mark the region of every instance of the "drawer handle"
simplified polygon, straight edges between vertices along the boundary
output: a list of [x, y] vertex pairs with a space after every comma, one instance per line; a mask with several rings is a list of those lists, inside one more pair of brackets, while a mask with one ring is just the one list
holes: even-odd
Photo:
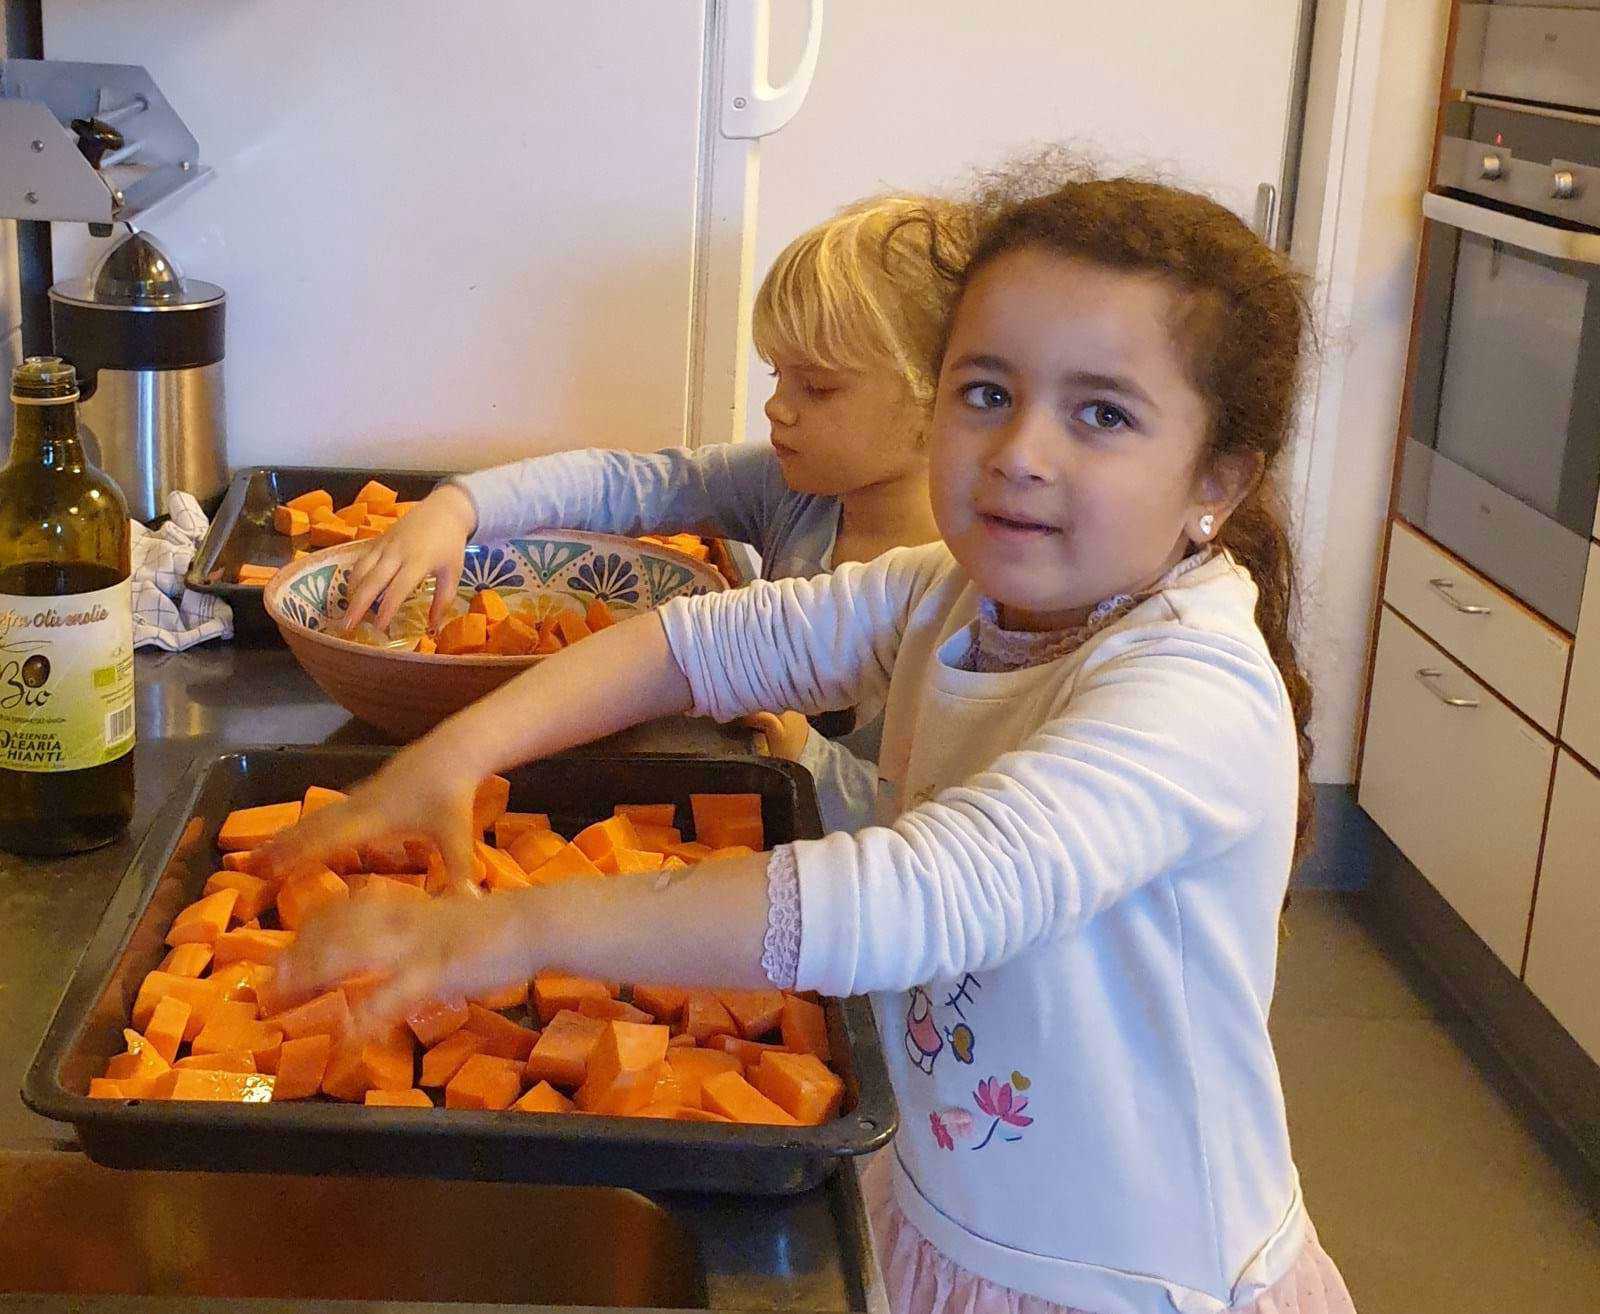
[[1490, 608], [1483, 606], [1463, 603], [1453, 594], [1454, 582], [1445, 578], [1429, 579], [1429, 585], [1457, 611], [1466, 615], [1485, 616], [1490, 614]]
[[1443, 671], [1431, 668], [1419, 668], [1415, 674], [1417, 680], [1437, 698], [1448, 706], [1466, 709], [1478, 708], [1479, 703], [1478, 699], [1454, 697], [1443, 692], [1433, 681], [1443, 678]]

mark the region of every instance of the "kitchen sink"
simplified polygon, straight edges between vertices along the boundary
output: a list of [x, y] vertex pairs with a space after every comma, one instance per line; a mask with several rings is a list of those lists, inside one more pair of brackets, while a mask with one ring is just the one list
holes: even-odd
[[448, 1302], [481, 1305], [571, 1305], [690, 1309], [707, 1307], [706, 1284], [693, 1235], [665, 1209], [637, 1193], [615, 1188], [547, 1187], [405, 1178], [307, 1177], [236, 1173], [120, 1171], [96, 1166], [78, 1155], [46, 1152], [0, 1155], [0, 1293], [208, 1297], [221, 1300]]

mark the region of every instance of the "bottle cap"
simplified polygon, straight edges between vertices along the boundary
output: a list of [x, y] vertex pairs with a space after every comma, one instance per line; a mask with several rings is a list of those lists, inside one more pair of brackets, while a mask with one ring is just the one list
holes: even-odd
[[27, 358], [13, 370], [11, 381], [12, 400], [20, 402], [45, 402], [75, 400], [79, 394], [75, 367], [68, 361], [58, 356], [36, 356]]

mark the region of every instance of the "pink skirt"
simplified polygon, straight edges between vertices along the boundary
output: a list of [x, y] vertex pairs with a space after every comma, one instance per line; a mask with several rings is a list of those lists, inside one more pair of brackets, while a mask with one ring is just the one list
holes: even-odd
[[[862, 1181], [878, 1259], [883, 1272], [889, 1306], [893, 1314], [1095, 1314], [1065, 1306], [985, 1280], [949, 1260], [916, 1229], [894, 1200], [886, 1161], [863, 1166]], [[1235, 1314], [1355, 1314], [1355, 1308], [1338, 1269], [1320, 1246], [1313, 1229], [1296, 1263], [1277, 1283]]]

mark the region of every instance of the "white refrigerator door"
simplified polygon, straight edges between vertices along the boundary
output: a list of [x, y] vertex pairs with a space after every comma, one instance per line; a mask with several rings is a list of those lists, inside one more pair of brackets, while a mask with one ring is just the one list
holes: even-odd
[[[470, 468], [529, 453], [596, 442], [642, 450], [682, 442], [691, 406], [700, 207], [716, 198], [700, 177], [710, 153], [705, 83], [718, 47], [710, 37], [711, 0], [599, 0], [561, 5], [492, 0], [452, 7], [421, 0], [235, 0], [221, 5], [165, 0], [45, 0], [47, 57], [144, 64], [198, 138], [216, 179], [148, 221], [185, 273], [221, 284], [229, 294], [226, 375], [231, 462]], [[55, 226], [56, 277], [84, 272], [104, 247], [80, 226]]]

